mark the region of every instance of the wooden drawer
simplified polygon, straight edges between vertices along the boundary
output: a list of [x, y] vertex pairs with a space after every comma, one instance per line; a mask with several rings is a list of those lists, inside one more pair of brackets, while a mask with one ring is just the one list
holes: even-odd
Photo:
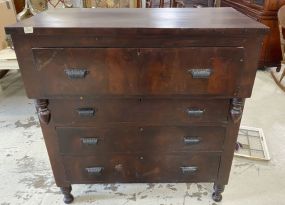
[[121, 99], [107, 99], [90, 100], [50, 100], [49, 107], [51, 111], [51, 115], [55, 123], [69, 125], [82, 124], [86, 125], [89, 124], [93, 126], [96, 122], [96, 126], [107, 123], [123, 123], [128, 122], [152, 125], [176, 125], [187, 124], [195, 122], [216, 122], [227, 121], [227, 119], [229, 108], [229, 100], [225, 99], [206, 100], [184, 99], [179, 99], [175, 98], [171, 99], [149, 99], [145, 98]]
[[51, 96], [74, 95], [80, 96], [93, 95], [140, 95], [145, 94], [154, 95], [189, 94], [206, 95], [204, 94], [215, 95], [232, 96], [238, 88], [237, 79], [242, 68], [243, 62], [244, 49], [240, 47], [190, 47], [186, 48], [83, 48], [37, 48], [33, 49], [34, 60], [35, 64], [35, 77], [41, 78], [40, 85], [33, 85], [43, 87], [45, 96]]
[[94, 153], [103, 154], [101, 153], [112, 152], [164, 152], [213, 151], [222, 151], [225, 134], [225, 127], [202, 126], [182, 127], [164, 127], [148, 126], [144, 127], [134, 126], [117, 126], [115, 127], [95, 127], [89, 128], [87, 127], [83, 128], [71, 127], [73, 128], [59, 127], [56, 128], [58, 137], [60, 152], [63, 154], [76, 154], [81, 155]]
[[72, 183], [100, 183], [133, 182], [142, 182], [146, 183], [165, 182], [211, 182], [216, 180], [220, 159], [220, 154], [215, 152], [209, 153], [205, 153], [172, 154], [170, 155], [145, 153], [134, 155], [123, 154], [119, 155], [110, 155], [104, 154], [82, 158], [78, 157], [64, 157], [63, 159], [68, 181]]

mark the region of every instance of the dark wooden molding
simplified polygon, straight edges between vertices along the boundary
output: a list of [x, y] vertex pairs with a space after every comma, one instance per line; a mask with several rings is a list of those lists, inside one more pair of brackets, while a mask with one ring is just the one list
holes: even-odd
[[240, 121], [242, 116], [244, 103], [244, 99], [242, 98], [233, 98], [231, 103], [231, 107], [230, 111], [231, 117], [235, 124], [236, 123]]
[[36, 103], [36, 107], [39, 118], [42, 123], [47, 124], [49, 123], [51, 114], [49, 109], [48, 108], [48, 100], [44, 99], [38, 99], [34, 102]]

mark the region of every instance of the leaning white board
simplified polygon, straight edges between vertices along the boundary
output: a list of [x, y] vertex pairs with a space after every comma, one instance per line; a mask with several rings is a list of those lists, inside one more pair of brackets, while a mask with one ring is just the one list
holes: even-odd
[[[244, 148], [241, 147], [240, 149], [235, 151], [235, 156], [247, 158], [257, 160], [264, 160], [269, 161], [270, 159], [268, 148], [263, 130], [260, 128], [244, 126], [240, 126], [237, 142], [243, 144]], [[262, 152], [263, 156], [253, 154], [257, 151]], [[248, 152], [250, 153], [245, 154], [244, 150], [252, 150]], [[243, 132], [247, 134], [246, 135], [242, 134]], [[255, 133], [254, 135], [249, 133]], [[247, 140], [245, 140], [241, 138], [245, 138]]]

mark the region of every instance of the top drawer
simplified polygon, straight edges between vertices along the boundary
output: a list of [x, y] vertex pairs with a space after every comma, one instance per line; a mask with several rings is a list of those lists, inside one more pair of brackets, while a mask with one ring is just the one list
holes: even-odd
[[153, 95], [183, 95], [187, 94], [196, 95], [215, 95], [232, 96], [237, 88], [237, 78], [242, 65], [244, 49], [239, 47], [192, 47], [188, 48], [145, 48], [141, 49], [137, 48], [51, 48], [33, 49], [33, 53], [36, 67], [35, 73], [41, 80], [41, 85], [46, 96], [79, 95], [140, 95], [144, 94]]

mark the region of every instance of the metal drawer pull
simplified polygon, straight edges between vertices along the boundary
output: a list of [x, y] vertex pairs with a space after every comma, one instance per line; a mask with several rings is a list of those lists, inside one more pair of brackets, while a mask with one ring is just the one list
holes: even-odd
[[89, 72], [85, 69], [77, 68], [79, 69], [73, 68], [68, 68], [70, 69], [65, 69], [64, 72], [65, 72], [69, 79], [81, 79], [85, 78], [85, 77], [88, 73]]
[[201, 140], [199, 138], [195, 137], [184, 137], [184, 143], [188, 145], [194, 145], [200, 143]]
[[208, 69], [210, 68], [206, 69], [189, 69], [188, 72], [190, 72], [192, 76], [192, 78], [199, 79], [199, 78], [204, 79], [209, 78], [212, 73], [212, 69]]
[[80, 117], [93, 117], [95, 114], [95, 110], [92, 108], [81, 108], [77, 109], [77, 111]]
[[89, 173], [87, 174], [93, 175], [97, 175], [95, 176], [102, 175], [103, 169], [105, 168], [101, 167], [89, 167], [84, 169]]
[[98, 144], [98, 139], [96, 138], [81, 138], [81, 142], [86, 145], [94, 145]]
[[194, 166], [190, 166], [188, 167], [180, 167], [182, 171], [183, 174], [191, 174], [195, 173], [198, 169], [198, 167]]
[[189, 108], [188, 107], [187, 112], [190, 117], [199, 117], [203, 115], [205, 110], [204, 110], [197, 108]]

